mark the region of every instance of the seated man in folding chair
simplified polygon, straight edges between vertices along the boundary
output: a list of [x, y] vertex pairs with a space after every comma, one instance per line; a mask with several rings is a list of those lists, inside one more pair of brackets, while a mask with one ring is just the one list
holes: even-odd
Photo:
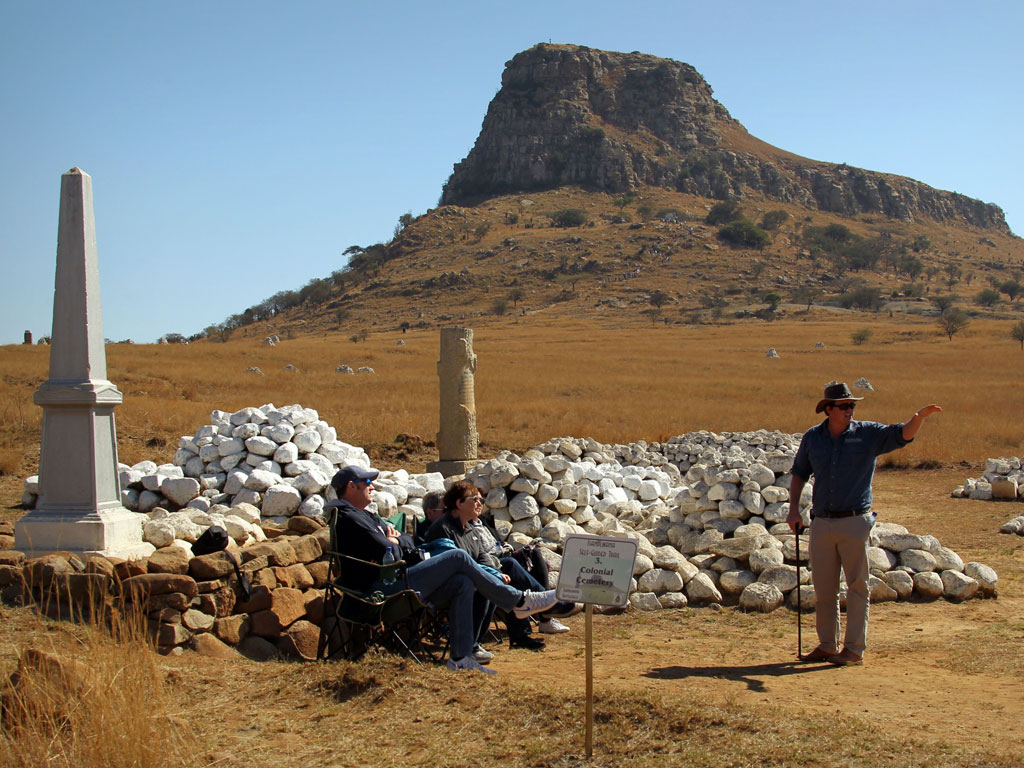
[[[472, 656], [474, 642], [473, 597], [476, 592], [520, 619], [549, 610], [556, 604], [555, 590], [524, 591], [508, 585], [482, 568], [463, 550], [451, 549], [409, 567], [406, 572], [408, 586], [420, 594], [422, 599], [438, 607], [448, 606], [451, 657], [446, 665], [452, 670], [478, 670], [492, 675], [496, 672], [480, 665]], [[332, 485], [339, 498], [328, 506], [337, 507], [336, 539], [341, 554], [380, 564], [389, 546], [400, 560], [407, 552], [394, 528], [365, 508], [371, 503], [372, 483], [380, 473], [350, 464], [339, 470], [332, 479]], [[379, 579], [379, 568], [355, 567], [345, 573], [346, 580], [356, 589], [391, 594], [402, 587], [397, 583], [387, 584]]]

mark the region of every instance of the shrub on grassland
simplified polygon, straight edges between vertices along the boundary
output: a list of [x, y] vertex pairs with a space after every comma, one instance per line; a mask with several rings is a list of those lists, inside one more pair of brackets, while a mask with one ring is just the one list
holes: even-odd
[[725, 225], [719, 229], [717, 235], [718, 239], [732, 246], [750, 248], [759, 250], [770, 243], [770, 238], [767, 233], [748, 220], [738, 220]]
[[587, 220], [586, 213], [581, 209], [562, 209], [549, 215], [554, 225], [562, 228], [583, 226]]

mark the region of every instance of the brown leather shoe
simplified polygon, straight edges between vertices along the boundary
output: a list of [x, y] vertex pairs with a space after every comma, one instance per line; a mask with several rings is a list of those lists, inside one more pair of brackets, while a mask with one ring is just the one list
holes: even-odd
[[835, 656], [836, 654], [829, 651], [825, 651], [820, 645], [810, 652], [801, 656], [800, 655], [800, 660], [809, 662], [822, 661], [826, 661]]
[[826, 659], [829, 664], [840, 666], [854, 666], [863, 664], [863, 658], [849, 650], [844, 648], [842, 652]]

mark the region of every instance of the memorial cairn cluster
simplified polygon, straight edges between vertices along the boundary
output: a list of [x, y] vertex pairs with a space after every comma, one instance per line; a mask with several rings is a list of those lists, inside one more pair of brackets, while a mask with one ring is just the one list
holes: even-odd
[[[259, 407], [247, 407], [233, 413], [212, 411], [209, 424], [199, 427], [194, 435], [181, 437], [171, 463], [158, 465], [150, 460], [119, 468], [123, 506], [149, 516], [143, 527], [143, 539], [157, 548], [192, 543], [211, 525], [223, 526], [238, 546], [265, 540], [264, 525], [280, 525], [292, 516], [321, 517], [326, 501], [335, 497], [329, 482], [339, 467], [352, 464], [370, 468], [370, 459], [363, 449], [338, 440], [336, 430], [321, 419], [315, 410], [296, 405], [280, 407], [270, 404]], [[393, 514], [397, 507], [413, 500], [408, 512], [423, 515], [418, 501], [430, 490], [444, 491], [443, 478], [437, 473], [414, 476], [403, 470], [382, 475], [377, 505], [382, 514]], [[38, 477], [29, 477], [25, 484], [24, 504], [35, 505]]]
[[[734, 603], [746, 610], [769, 612], [785, 603], [813, 607], [814, 595], [807, 567], [807, 537], [801, 537], [802, 584], [797, 585], [796, 538], [785, 523], [789, 505], [789, 472], [800, 437], [776, 432], [714, 433], [703, 431], [673, 438], [664, 444], [604, 445], [590, 439], [556, 438], [519, 455], [506, 452], [468, 471], [466, 479], [480, 488], [501, 534], [520, 544], [539, 538], [551, 565], [551, 586], [557, 582], [561, 543], [573, 532], [635, 539], [639, 546], [629, 604], [642, 611], [698, 604]], [[882, 522], [875, 526], [870, 548], [870, 594], [875, 603], [908, 598], [961, 600], [996, 594], [997, 576], [993, 569], [980, 563], [966, 563], [932, 536], [913, 535], [900, 525]], [[800, 503], [807, 525], [812, 486], [808, 484]]]
[[[276, 657], [315, 658], [328, 571], [326, 554], [330, 537], [322, 514], [325, 501], [335, 496], [329, 480], [340, 466], [354, 464], [369, 468], [371, 461], [363, 449], [338, 441], [335, 430], [319, 419], [317, 412], [297, 405], [278, 408], [270, 405], [233, 412], [213, 411], [210, 424], [181, 439], [172, 463], [158, 466], [154, 461], [121, 467], [122, 504], [145, 514], [140, 524], [151, 551], [147, 558], [132, 561], [95, 556], [85, 559], [65, 552], [28, 560], [22, 552], [0, 550], [0, 599], [13, 603], [34, 601], [52, 617], [97, 616], [117, 605], [144, 610], [153, 639], [163, 653], [180, 653], [187, 647], [204, 654], [231, 658], [238, 652], [258, 660]], [[444, 479], [439, 473], [413, 474], [402, 470], [381, 473], [371, 508], [389, 516], [401, 506], [411, 517], [422, 516], [422, 497], [429, 491], [444, 491]], [[227, 551], [195, 556], [191, 546], [211, 524], [224, 527], [232, 540]], [[26, 480], [25, 504], [35, 504], [38, 478]], [[247, 593], [235, 575], [233, 556], [253, 588]], [[0, 529], [1, 540], [13, 543], [13, 530]]]
[[[955, 498], [965, 498], [987, 500], [1024, 501], [1024, 457], [1000, 457], [987, 459], [984, 475], [980, 478], [967, 478], [963, 485], [957, 487], [951, 495]], [[1024, 513], [1012, 518], [1000, 527], [1000, 532], [1020, 535], [1024, 536]]]
[[[208, 654], [229, 656], [239, 651], [255, 659], [279, 654], [312, 658], [323, 610], [322, 591], [326, 582], [328, 533], [321, 511], [333, 495], [329, 480], [341, 464], [371, 465], [364, 450], [338, 441], [335, 431], [307, 408], [266, 406], [229, 413], [214, 411], [210, 423], [182, 440], [171, 464], [122, 468], [124, 503], [146, 513], [142, 526], [154, 553], [142, 561], [51, 556], [28, 561], [20, 552], [0, 552], [0, 591], [5, 600], [25, 599], [25, 587], [38, 598], [55, 586], [72, 600], [50, 606], [61, 615], [77, 609], [73, 603], [97, 592], [95, 582], [110, 583], [101, 594], [143, 606], [161, 650], [175, 653], [186, 647]], [[631, 538], [639, 544], [629, 604], [638, 611], [699, 605], [738, 604], [743, 610], [767, 612], [784, 605], [812, 607], [814, 596], [806, 563], [807, 536], [801, 536], [801, 585], [797, 584], [796, 539], [787, 527], [789, 471], [800, 436], [775, 432], [715, 433], [703, 431], [676, 437], [664, 443], [603, 444], [588, 438], [554, 438], [519, 455], [508, 452], [475, 465], [464, 477], [481, 489], [500, 535], [513, 544], [537, 541], [550, 566], [550, 586], [557, 584], [563, 542], [573, 532]], [[872, 534], [870, 591], [873, 602], [911, 598], [960, 600], [996, 594], [997, 573], [982, 563], [967, 563], [932, 536], [911, 534], [902, 527], [880, 521]], [[383, 470], [374, 485], [372, 510], [388, 518], [401, 509], [409, 520], [422, 517], [422, 496], [446, 488], [439, 473], [414, 474]], [[254, 590], [247, 597], [241, 591], [225, 552], [194, 557], [190, 545], [213, 523], [225, 527]], [[800, 502], [807, 523], [810, 487]]]

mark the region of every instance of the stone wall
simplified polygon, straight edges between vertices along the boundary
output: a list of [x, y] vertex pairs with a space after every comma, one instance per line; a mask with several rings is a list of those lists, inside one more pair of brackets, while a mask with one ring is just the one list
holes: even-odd
[[253, 585], [248, 600], [243, 597], [229, 556], [224, 551], [192, 558], [185, 547], [167, 546], [145, 560], [129, 561], [93, 556], [85, 560], [71, 554], [56, 554], [28, 560], [19, 551], [0, 551], [0, 598], [9, 603], [35, 603], [52, 618], [96, 619], [114, 609], [130, 616], [135, 611], [143, 613], [146, 629], [161, 653], [169, 654], [191, 649], [204, 654], [228, 658], [241, 654], [260, 661], [276, 657], [315, 659], [323, 608], [323, 593], [329, 565], [324, 555], [330, 536], [322, 521], [301, 517], [286, 528], [268, 530], [269, 540], [234, 551], [241, 562], [240, 570], [250, 576]]

